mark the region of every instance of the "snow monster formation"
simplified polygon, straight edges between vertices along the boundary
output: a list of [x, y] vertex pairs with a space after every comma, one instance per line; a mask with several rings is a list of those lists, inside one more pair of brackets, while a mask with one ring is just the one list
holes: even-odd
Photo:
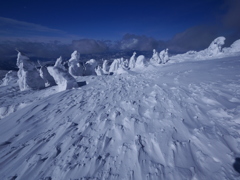
[[136, 59], [135, 55], [136, 57], [136, 52], [134, 52], [131, 58], [130, 58], [128, 67], [131, 69], [135, 68]]
[[104, 73], [101, 67], [100, 66], [97, 66], [96, 70], [95, 68], [95, 71], [97, 75], [97, 76], [101, 76], [105, 74]]
[[144, 55], [139, 55], [141, 56], [138, 56], [136, 61], [135, 68], [142, 69], [143, 69], [147, 66], [146, 63], [146, 59]]
[[226, 53], [233, 53], [240, 52], [240, 39], [238, 40], [237, 40], [234, 42], [233, 43], [230, 47], [226, 48], [223, 48], [223, 52]]
[[154, 62], [160, 64], [162, 63], [162, 61], [158, 54], [158, 53], [154, 48], [153, 50], [153, 54], [151, 59], [149, 60], [152, 62]]
[[42, 66], [40, 62], [38, 60], [38, 62], [40, 66], [40, 70], [39, 70], [41, 78], [44, 80], [45, 84], [46, 87], [51, 86], [57, 85], [54, 79], [50, 74], [48, 71], [47, 67], [46, 66]]
[[95, 59], [91, 59], [85, 63], [85, 69], [86, 67], [84, 75], [88, 76], [91, 75], [96, 75], [95, 69], [98, 65], [97, 61]]
[[207, 49], [207, 55], [210, 56], [214, 56], [220, 54], [222, 51], [222, 47], [224, 44], [226, 38], [224, 37], [219, 37], [215, 39], [210, 45]]
[[69, 70], [68, 68], [69, 75], [70, 73], [73, 77], [82, 76], [84, 71], [83, 65], [82, 67], [79, 61], [80, 57], [80, 53], [78, 51], [74, 51], [71, 55], [71, 57], [68, 62]]
[[168, 62], [169, 58], [168, 53], [168, 49], [164, 49], [166, 50], [162, 50], [159, 54], [159, 58], [160, 57], [162, 63], [164, 64]]
[[62, 64], [62, 57], [59, 57], [56, 61], [55, 65], [52, 67], [48, 67], [49, 73], [52, 75], [58, 86], [60, 91], [70, 89], [79, 87], [74, 77], [70, 75], [63, 65]]
[[18, 79], [17, 72], [15, 71], [9, 70], [11, 71], [7, 72], [5, 76], [2, 80], [2, 84], [0, 86], [4, 86], [16, 84]]
[[21, 91], [32, 89], [34, 90], [37, 89], [41, 89], [45, 88], [45, 84], [43, 79], [41, 78], [39, 73], [34, 64], [30, 61], [28, 57], [24, 56], [21, 52], [18, 52], [17, 63], [18, 69], [19, 67], [18, 74], [18, 81], [19, 87]]
[[108, 65], [108, 60], [104, 60], [102, 67], [102, 69], [103, 73], [107, 75], [108, 73], [109, 68]]

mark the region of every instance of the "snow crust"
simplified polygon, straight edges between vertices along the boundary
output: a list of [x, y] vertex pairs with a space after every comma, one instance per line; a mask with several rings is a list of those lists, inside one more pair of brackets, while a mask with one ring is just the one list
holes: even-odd
[[[174, 63], [152, 69], [143, 73], [129, 74], [123, 74], [112, 76], [83, 77], [90, 83], [80, 89], [52, 93], [41, 99], [34, 98], [34, 102], [7, 115], [0, 122], [0, 146], [1, 163], [0, 174], [2, 179], [17, 177], [19, 179], [50, 179], [54, 180], [69, 179], [135, 179], [139, 180], [152, 179], [211, 179], [215, 180], [228, 179], [236, 179], [240, 177], [232, 167], [235, 157], [240, 156], [240, 135], [239, 130], [240, 118], [240, 71], [240, 56], [236, 57], [206, 61]], [[41, 97], [50, 89], [45, 89], [35, 93], [35, 91], [22, 94], [19, 103], [25, 98]], [[16, 101], [19, 93], [16, 97], [12, 94]], [[3, 103], [4, 96], [0, 99]]]

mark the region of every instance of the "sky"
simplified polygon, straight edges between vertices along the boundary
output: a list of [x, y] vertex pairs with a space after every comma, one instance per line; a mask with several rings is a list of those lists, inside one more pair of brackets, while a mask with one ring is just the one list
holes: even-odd
[[[89, 46], [103, 46], [98, 42], [108, 40], [113, 41], [117, 41], [120, 48], [125, 48], [147, 50], [155, 47], [159, 49], [169, 47], [176, 51], [182, 52], [191, 49], [199, 49], [204, 47], [208, 44], [215, 38], [221, 35], [229, 37], [229, 42], [240, 38], [240, 0], [144, 0], [84, 0], [86, 1], [78, 0], [40, 0], [10, 0], [1, 2], [0, 11], [0, 42], [4, 42], [7, 40], [15, 41], [19, 40], [37, 42], [52, 42], [56, 40], [62, 43], [72, 43], [73, 40], [80, 41], [88, 39], [97, 41], [93, 43], [88, 41]], [[150, 42], [146, 45], [143, 45], [145, 41]], [[133, 40], [139, 41], [131, 46], [132, 42], [137, 42]], [[123, 44], [128, 43], [129, 45]]]

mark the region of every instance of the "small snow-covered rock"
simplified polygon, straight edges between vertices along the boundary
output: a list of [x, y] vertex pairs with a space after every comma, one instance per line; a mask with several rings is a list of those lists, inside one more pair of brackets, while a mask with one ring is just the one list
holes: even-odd
[[54, 79], [58, 86], [60, 91], [70, 89], [79, 87], [74, 77], [69, 74], [67, 70], [66, 70], [62, 64], [62, 57], [61, 57], [59, 58], [58, 58], [54, 66], [55, 67], [48, 67], [48, 70], [51, 75]]

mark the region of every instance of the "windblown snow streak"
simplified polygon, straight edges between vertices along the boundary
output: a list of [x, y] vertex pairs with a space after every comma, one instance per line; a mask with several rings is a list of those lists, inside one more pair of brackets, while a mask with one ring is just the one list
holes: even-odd
[[[86, 80], [88, 84], [80, 88], [53, 93], [47, 97], [42, 97], [44, 93], [53, 91], [52, 87], [38, 92], [39, 100], [35, 99], [31, 104], [16, 111], [0, 120], [0, 179], [20, 179], [24, 180], [41, 179], [61, 180], [80, 179], [130, 179], [134, 180], [159, 179], [175, 180], [180, 179], [210, 179], [214, 180], [239, 178], [239, 174], [234, 170], [233, 165], [235, 158], [240, 156], [240, 56], [224, 59], [177, 63], [163, 65], [151, 66], [143, 73], [122, 74], [113, 76], [99, 76], [81, 77], [79, 81]], [[26, 90], [21, 96], [29, 97], [36, 92]], [[0, 98], [3, 103], [4, 96]]]

